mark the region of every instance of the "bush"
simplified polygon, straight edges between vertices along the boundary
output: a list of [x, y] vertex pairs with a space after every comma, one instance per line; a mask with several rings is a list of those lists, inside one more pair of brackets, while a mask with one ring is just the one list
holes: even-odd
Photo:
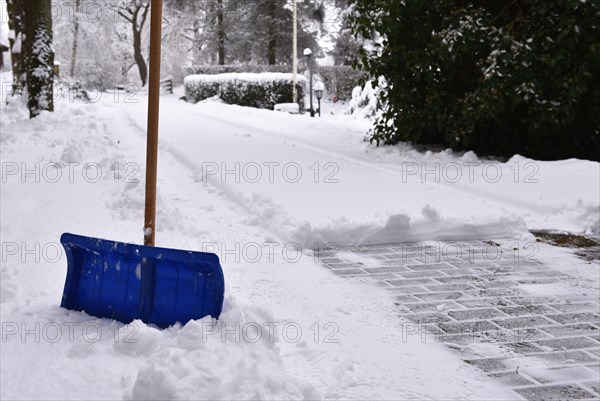
[[[275, 104], [292, 102], [293, 94], [292, 74], [266, 73], [259, 74], [245, 73], [241, 74], [231, 73], [229, 74], [207, 75], [190, 75], [184, 79], [185, 88], [187, 101], [196, 103], [215, 96], [219, 97], [224, 103], [273, 110]], [[297, 92], [300, 111], [304, 110], [303, 103], [306, 79], [298, 74]]]
[[496, 2], [456, 0], [422, 1], [415, 0], [393, 1], [355, 0], [354, 12], [351, 17], [354, 32], [370, 40], [371, 50], [361, 50], [360, 61], [355, 65], [368, 72], [373, 78], [384, 77], [388, 85], [381, 92], [383, 111], [371, 140], [386, 143], [409, 141], [424, 144], [439, 144], [458, 150], [472, 149], [478, 153], [511, 157], [515, 153], [540, 159], [576, 158], [600, 159], [600, 70], [600, 4], [596, 1], [570, 0], [517, 0], [510, 2]]
[[213, 75], [231, 73], [265, 73], [269, 72], [278, 73], [292, 73], [292, 67], [287, 65], [196, 65], [187, 68], [188, 75]]
[[379, 97], [380, 92], [382, 87], [386, 87], [382, 79], [375, 89], [371, 81], [367, 82], [363, 87], [357, 86], [353, 91], [351, 100], [349, 104], [349, 108], [344, 114], [359, 118], [373, 119], [379, 117], [381, 108]]
[[325, 85], [328, 94], [337, 96], [338, 100], [345, 101], [351, 99], [354, 88], [358, 86], [361, 80], [365, 75], [363, 72], [357, 71], [350, 66], [322, 66], [318, 68], [318, 75], [320, 75]]

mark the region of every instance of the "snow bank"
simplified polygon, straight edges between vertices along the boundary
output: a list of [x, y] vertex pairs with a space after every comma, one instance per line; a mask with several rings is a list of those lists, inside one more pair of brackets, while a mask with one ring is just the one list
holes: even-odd
[[427, 204], [423, 209], [421, 215], [414, 217], [405, 213], [391, 215], [384, 224], [357, 224], [343, 218], [325, 225], [313, 227], [310, 223], [306, 223], [297, 229], [293, 234], [294, 239], [304, 246], [309, 247], [313, 244], [318, 243], [322, 244], [331, 243], [344, 247], [408, 243], [424, 241], [469, 241], [485, 239], [509, 239], [530, 240], [534, 237], [528, 233], [526, 223], [522, 218], [515, 216], [511, 218], [505, 217], [483, 223], [473, 219], [446, 219], [436, 210]]

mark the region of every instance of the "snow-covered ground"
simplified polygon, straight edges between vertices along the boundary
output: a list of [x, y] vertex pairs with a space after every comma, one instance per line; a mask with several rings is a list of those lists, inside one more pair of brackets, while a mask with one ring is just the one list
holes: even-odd
[[318, 119], [207, 102], [193, 105], [165, 95], [161, 107], [157, 241], [160, 246], [218, 252], [225, 272], [226, 292], [224, 311], [216, 326], [209, 318], [161, 331], [139, 322], [127, 326], [59, 308], [67, 265], [57, 240], [64, 231], [136, 243], [141, 242], [143, 221], [146, 97], [136, 94], [133, 104], [105, 93], [96, 104], [57, 102], [57, 110], [29, 121], [21, 104], [1, 105], [0, 138], [2, 165], [1, 218], [2, 251], [0, 308], [2, 324], [1, 399], [508, 399], [513, 396], [439, 344], [421, 342], [420, 336], [407, 336], [384, 289], [345, 282], [320, 266], [307, 248], [334, 241], [337, 245], [376, 244], [419, 240], [528, 239], [530, 228], [598, 233], [599, 164], [583, 161], [539, 162], [516, 157], [503, 164], [477, 158], [474, 154], [420, 153], [407, 146], [375, 148], [362, 140], [370, 123], [337, 115]]

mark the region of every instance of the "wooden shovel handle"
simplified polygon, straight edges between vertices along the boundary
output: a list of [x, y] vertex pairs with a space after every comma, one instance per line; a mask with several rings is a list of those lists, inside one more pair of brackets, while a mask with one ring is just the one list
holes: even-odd
[[147, 143], [146, 168], [145, 218], [144, 231], [144, 245], [151, 246], [155, 246], [156, 222], [156, 200], [157, 178], [158, 142], [159, 114], [160, 82], [162, 19], [162, 0], [151, 0], [151, 16], [150, 27], [151, 31], [150, 40], [150, 68], [148, 94], [149, 99], [148, 106]]

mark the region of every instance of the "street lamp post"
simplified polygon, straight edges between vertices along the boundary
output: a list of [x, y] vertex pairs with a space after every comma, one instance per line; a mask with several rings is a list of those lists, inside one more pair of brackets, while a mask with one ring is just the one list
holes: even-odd
[[315, 82], [314, 89], [315, 95], [318, 101], [318, 112], [320, 118], [321, 116], [321, 100], [323, 97], [325, 89], [324, 84], [320, 81], [316, 83]]
[[293, 103], [298, 103], [297, 86], [297, 60], [298, 56], [297, 41], [297, 0], [293, 0], [292, 9], [293, 7], [293, 58], [292, 62], [293, 66]]
[[313, 72], [311, 64], [312, 50], [308, 48], [307, 47], [304, 51], [304, 56], [306, 57], [310, 75], [310, 81], [309, 85], [310, 91], [310, 113], [311, 117], [314, 117], [313, 96]]

